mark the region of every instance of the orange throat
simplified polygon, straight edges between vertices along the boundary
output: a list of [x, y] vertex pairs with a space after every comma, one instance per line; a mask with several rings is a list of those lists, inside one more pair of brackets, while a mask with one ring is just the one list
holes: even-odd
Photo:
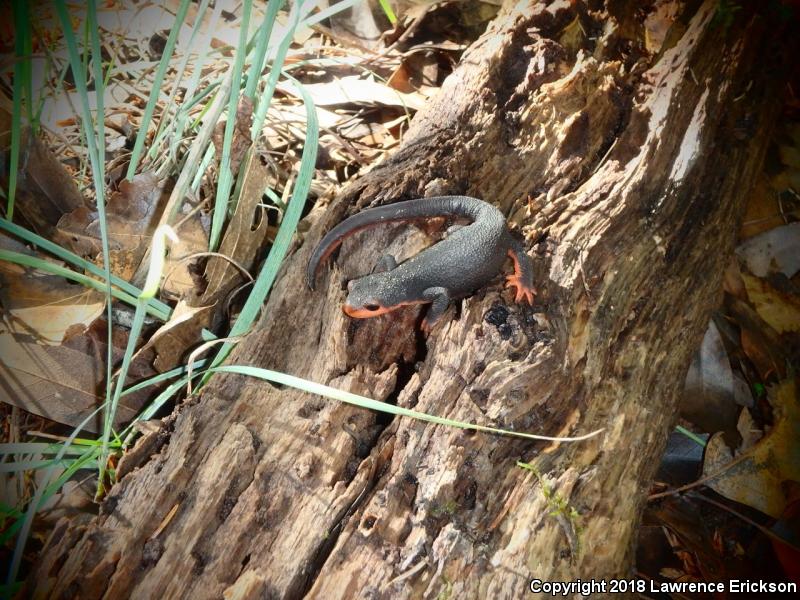
[[352, 306], [345, 303], [342, 307], [345, 314], [353, 318], [357, 318], [361, 319], [374, 317], [385, 314], [399, 308], [399, 306], [389, 307], [384, 307], [382, 306], [375, 310], [369, 310], [362, 307]]
[[358, 306], [354, 306], [344, 303], [342, 307], [344, 313], [353, 318], [358, 318], [360, 319], [376, 317], [396, 310], [404, 306], [420, 304], [425, 304], [425, 301], [416, 301], [414, 302], [404, 302], [391, 306], [380, 306], [374, 310], [369, 310], [363, 307]]

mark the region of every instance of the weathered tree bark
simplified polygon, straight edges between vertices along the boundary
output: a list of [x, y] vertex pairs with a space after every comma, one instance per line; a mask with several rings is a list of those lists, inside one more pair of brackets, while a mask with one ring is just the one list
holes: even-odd
[[[659, 52], [647, 53], [643, 20], [654, 10], [636, 2], [608, 1], [510, 5], [468, 51], [435, 100], [416, 118], [401, 150], [327, 206], [310, 214], [311, 230], [293, 254], [264, 311], [261, 329], [241, 343], [232, 361], [271, 368], [454, 419], [552, 435], [569, 435], [604, 428], [603, 434], [587, 442], [568, 444], [535, 443], [384, 417], [328, 400], [236, 376], [218, 376], [200, 396], [181, 405], [158, 438], [146, 439], [141, 464], [113, 489], [98, 518], [86, 525], [63, 523], [57, 528], [30, 583], [41, 597], [351, 598], [356, 597], [519, 597], [531, 578], [569, 580], [630, 575], [638, 515], [669, 430], [686, 370], [716, 303], [746, 191], [760, 164], [778, 107], [780, 33], [750, 7], [716, 20], [715, 2], [673, 3], [682, 11]], [[499, 280], [453, 308], [427, 339], [415, 329], [418, 307], [364, 322], [349, 320], [340, 311], [343, 278], [361, 274], [387, 245], [399, 256], [431, 241], [406, 227], [358, 236], [344, 244], [336, 265], [311, 294], [303, 283], [303, 267], [320, 236], [343, 217], [369, 204], [442, 193], [465, 193], [497, 203], [524, 235], [535, 261], [540, 294], [533, 308], [514, 304]], [[534, 465], [534, 472], [516, 466], [519, 459]]]

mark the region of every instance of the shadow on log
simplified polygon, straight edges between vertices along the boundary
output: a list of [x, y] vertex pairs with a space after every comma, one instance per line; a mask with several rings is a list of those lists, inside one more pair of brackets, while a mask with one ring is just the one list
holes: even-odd
[[[720, 19], [714, 2], [660, 2], [678, 16], [663, 41], [645, 32], [648, 10], [635, 2], [607, 1], [509, 5], [470, 49], [438, 95], [415, 119], [401, 149], [325, 207], [319, 206], [309, 215], [310, 231], [296, 247], [265, 308], [260, 328], [240, 344], [231, 362], [275, 369], [435, 415], [546, 435], [576, 435], [603, 427], [603, 435], [577, 444], [535, 443], [378, 416], [346, 405], [236, 376], [217, 376], [203, 393], [179, 406], [152, 452], [110, 492], [99, 517], [88, 523], [59, 523], [29, 584], [38, 597], [355, 598], [464, 597], [509, 598], [523, 595], [530, 579], [567, 580], [629, 576], [640, 509], [674, 419], [678, 392], [720, 293], [721, 273], [730, 255], [746, 192], [760, 166], [779, 105], [787, 43], [767, 9], [741, 8], [732, 20]], [[341, 312], [343, 280], [365, 273], [387, 248], [401, 258], [432, 242], [406, 226], [371, 231], [348, 240], [311, 294], [303, 282], [305, 264], [318, 239], [338, 221], [367, 206], [437, 194], [464, 194], [486, 199], [503, 209], [534, 259], [539, 293], [534, 307], [514, 304], [498, 280], [452, 307], [427, 339], [418, 331], [418, 306], [375, 319], [352, 321]]]

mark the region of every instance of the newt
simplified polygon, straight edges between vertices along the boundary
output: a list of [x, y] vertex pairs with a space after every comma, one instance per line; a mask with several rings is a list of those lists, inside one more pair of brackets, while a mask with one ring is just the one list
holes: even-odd
[[399, 202], [368, 209], [347, 218], [328, 232], [314, 249], [307, 267], [307, 284], [314, 291], [317, 273], [320, 267], [346, 237], [364, 229], [386, 223], [405, 222], [438, 217], [455, 217], [469, 220], [471, 224], [449, 230], [446, 238], [399, 264], [391, 254], [383, 256], [372, 273], [350, 281], [343, 311], [352, 318], [369, 318], [384, 314], [403, 306], [421, 304], [431, 304], [421, 326], [427, 333], [443, 315], [451, 300], [467, 296], [493, 279], [500, 271], [507, 257], [513, 260], [514, 273], [506, 277], [506, 287], [516, 287], [515, 301], [533, 303], [534, 293], [532, 262], [521, 243], [511, 235], [504, 216], [496, 207], [484, 201], [466, 196], [441, 196]]

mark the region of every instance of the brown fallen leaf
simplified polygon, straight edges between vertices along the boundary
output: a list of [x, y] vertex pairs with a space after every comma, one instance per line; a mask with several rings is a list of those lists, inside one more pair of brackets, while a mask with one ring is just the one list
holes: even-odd
[[[363, 79], [359, 76], [347, 76], [330, 82], [309, 84], [304, 84], [304, 90], [310, 94], [316, 106], [327, 106], [353, 104], [365, 106], [385, 105], [418, 110], [426, 103], [426, 99], [421, 93], [401, 93], [385, 84], [371, 79]], [[299, 94], [291, 84], [279, 83], [277, 88], [293, 98]]]
[[[251, 140], [250, 129], [252, 124], [253, 102], [248, 98], [242, 97], [238, 103], [230, 152], [230, 168], [232, 173], [237, 173], [245, 154], [252, 144]], [[224, 134], [226, 126], [226, 121], [220, 121], [215, 127], [212, 141], [215, 147], [217, 157], [221, 157], [223, 153]]]
[[[15, 211], [24, 217], [31, 228], [43, 235], [49, 236], [61, 217], [65, 214], [85, 205], [85, 201], [78, 188], [74, 179], [55, 155], [39, 138], [31, 134], [30, 129], [26, 127], [22, 130], [20, 143], [21, 149], [21, 158], [15, 202]], [[8, 154], [9, 150], [7, 143], [0, 142], [0, 163], [7, 165], [10, 158]], [[4, 189], [8, 189], [7, 170], [3, 169], [0, 173], [0, 184]], [[0, 108], [0, 113], [6, 112]]]
[[789, 501], [780, 518], [772, 527], [773, 531], [785, 540], [794, 541], [794, 547], [774, 538], [769, 538], [776, 556], [783, 567], [785, 573], [795, 582], [800, 583], [800, 553], [797, 549], [800, 538], [800, 482], [791, 482], [786, 485], [787, 495]]
[[189, 258], [208, 249], [208, 231], [203, 225], [201, 216], [198, 211], [182, 219], [177, 229], [178, 243], [170, 243], [169, 252], [166, 258], [164, 270], [164, 277], [161, 284], [161, 292], [164, 297], [182, 298], [197, 290], [200, 276], [199, 270], [194, 262]]
[[[7, 325], [12, 333], [26, 334], [44, 344], [57, 345], [61, 343], [69, 329], [77, 326], [86, 328], [102, 313], [105, 306], [105, 296], [101, 292], [72, 283], [59, 276], [51, 275], [10, 263], [2, 262], [0, 266], [0, 307], [7, 317]], [[18, 251], [18, 245], [8, 238], [3, 237], [0, 244]]]
[[580, 22], [580, 17], [576, 16], [558, 35], [558, 42], [573, 56], [580, 48], [586, 36], [586, 34]]
[[708, 442], [703, 470], [703, 477], [722, 471], [720, 475], [708, 481], [707, 485], [720, 494], [730, 499], [747, 505], [775, 518], [779, 518], [788, 503], [782, 484], [789, 481], [800, 481], [800, 406], [795, 379], [787, 379], [769, 389], [769, 399], [774, 413], [774, 426], [761, 440], [738, 456], [730, 467], [726, 466], [733, 460], [733, 453], [725, 444], [720, 434], [714, 435]]
[[180, 300], [173, 310], [170, 320], [159, 328], [138, 352], [143, 352], [152, 346], [158, 354], [153, 366], [161, 373], [179, 365], [189, 350], [202, 341], [200, 331], [206, 326], [208, 319], [206, 313], [212, 308], [208, 306], [191, 307], [184, 300]]
[[741, 410], [737, 424], [737, 428], [742, 439], [741, 443], [739, 448], [740, 452], [748, 450], [757, 444], [764, 434], [763, 430], [759, 428], [748, 410]]
[[787, 356], [783, 348], [780, 336], [756, 312], [748, 303], [730, 295], [726, 295], [724, 300], [726, 316], [738, 326], [740, 331], [740, 341], [742, 350], [757, 371], [760, 381], [767, 382], [785, 378]]
[[414, 91], [414, 87], [410, 84], [411, 70], [406, 62], [408, 61], [403, 60], [389, 77], [386, 82], [389, 87], [403, 93], [410, 93]]
[[747, 300], [747, 294], [745, 286], [741, 276], [741, 271], [738, 262], [732, 258], [729, 263], [724, 273], [723, 284], [723, 288], [725, 292], [741, 300]]
[[708, 523], [701, 516], [696, 502], [689, 498], [669, 498], [656, 506], [648, 507], [648, 517], [665, 526], [666, 535], [675, 555], [682, 562], [683, 572], [678, 577], [702, 578], [708, 580], [726, 580], [729, 574], [727, 562], [716, 552], [712, 543], [713, 531]]
[[[249, 271], [262, 259], [267, 240], [268, 222], [264, 209], [260, 207], [263, 192], [269, 181], [269, 171], [254, 153], [249, 153], [247, 162], [242, 166], [245, 171], [239, 199], [236, 209], [227, 226], [219, 251]], [[217, 257], [210, 257], [206, 269], [207, 287], [197, 304], [205, 306], [216, 305], [221, 306], [220, 302], [234, 286], [243, 281], [240, 271], [227, 260]]]
[[[114, 274], [128, 281], [133, 276], [146, 251], [164, 205], [169, 181], [160, 179], [154, 172], [137, 174], [132, 181], [122, 180], [117, 191], [110, 195], [106, 209], [106, 217], [110, 251], [111, 269]], [[63, 216], [59, 221], [54, 241], [71, 248], [75, 253], [97, 259], [102, 249], [98, 214], [81, 207]]]
[[800, 298], [775, 289], [764, 280], [742, 272], [742, 278], [745, 284], [750, 302], [758, 314], [778, 333], [793, 332], [800, 331]]
[[762, 173], [756, 180], [748, 197], [744, 216], [739, 234], [739, 240], [747, 240], [784, 224], [778, 193], [772, 183], [766, 175]]
[[[0, 334], [0, 401], [20, 407], [30, 412], [73, 427], [80, 423], [105, 400], [106, 348], [103, 327], [94, 327], [77, 335], [67, 337], [61, 346], [44, 345], [30, 335], [5, 331]], [[137, 414], [151, 392], [140, 390], [121, 399], [114, 423], [118, 425], [128, 422]], [[154, 374], [149, 364], [152, 355], [134, 361], [131, 367], [129, 380], [137, 380]], [[115, 365], [122, 358], [126, 336], [117, 333], [114, 342]], [[102, 411], [84, 429], [96, 433], [101, 429]]]

